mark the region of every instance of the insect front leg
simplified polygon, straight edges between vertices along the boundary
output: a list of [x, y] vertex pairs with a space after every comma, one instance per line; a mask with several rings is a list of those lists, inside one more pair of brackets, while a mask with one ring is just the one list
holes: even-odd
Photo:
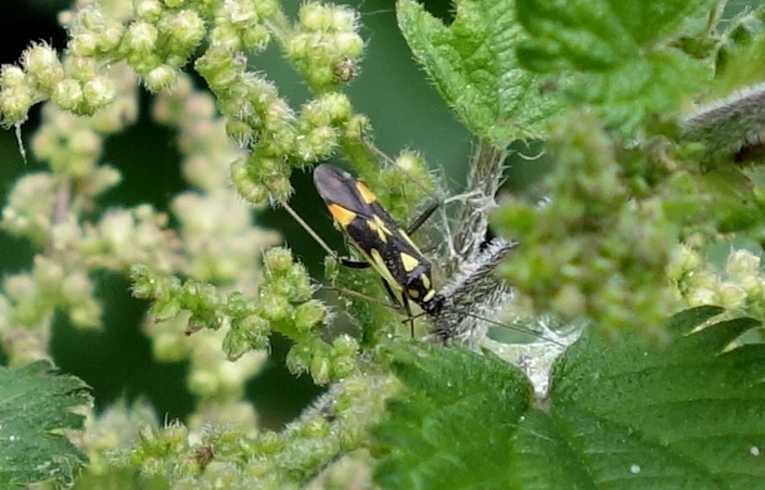
[[434, 201], [421, 213], [414, 220], [411, 224], [406, 227], [406, 233], [410, 235], [416, 232], [432, 215], [441, 205], [441, 202], [437, 201]]

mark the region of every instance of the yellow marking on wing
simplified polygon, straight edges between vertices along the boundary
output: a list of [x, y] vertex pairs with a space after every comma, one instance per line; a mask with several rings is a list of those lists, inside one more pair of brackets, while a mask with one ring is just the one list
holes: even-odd
[[336, 222], [337, 222], [344, 228], [348, 226], [353, 220], [356, 217], [356, 213], [345, 208], [337, 204], [332, 203], [328, 205], [329, 210]]
[[404, 239], [408, 242], [410, 246], [412, 246], [414, 250], [421, 254], [421, 253], [418, 247], [403, 229], [399, 229], [399, 232]]
[[431, 289], [425, 296], [423, 299], [423, 302], [427, 302], [431, 300], [434, 296], [436, 294], [435, 290]]
[[415, 269], [420, 262], [414, 257], [405, 253], [401, 252], [400, 257], [402, 261], [403, 266], [406, 272], [410, 272]]
[[387, 267], [381, 255], [377, 249], [371, 249], [370, 253], [371, 263], [375, 269], [383, 278], [394, 291], [401, 291], [402, 289], [401, 285], [397, 282]]
[[356, 185], [357, 189], [364, 201], [368, 204], [373, 203], [377, 199], [375, 195], [366, 185], [361, 182], [357, 182]]
[[411, 298], [416, 299], [419, 297], [419, 291], [415, 289], [408, 289], [408, 293]]
[[422, 282], [425, 289], [430, 289], [431, 284], [430, 279], [427, 275], [428, 274], [423, 274], [420, 276], [421, 282]]
[[381, 241], [387, 244], [387, 236], [392, 234], [380, 217], [375, 215], [371, 220], [367, 220], [367, 225], [372, 231], [377, 233]]

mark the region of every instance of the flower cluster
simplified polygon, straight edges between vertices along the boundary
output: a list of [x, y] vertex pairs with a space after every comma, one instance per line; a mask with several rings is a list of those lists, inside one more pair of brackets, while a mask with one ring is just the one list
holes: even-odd
[[286, 49], [288, 57], [305, 77], [310, 86], [318, 92], [332, 90], [339, 84], [351, 80], [356, 74], [358, 61], [363, 52], [364, 44], [358, 33], [358, 21], [356, 12], [346, 7], [335, 5], [327, 5], [315, 2], [307, 2], [301, 6], [299, 13], [299, 21], [296, 27], [297, 32], [288, 40]]
[[669, 278], [676, 287], [676, 294], [689, 306], [712, 305], [721, 306], [734, 312], [739, 312], [761, 320], [765, 319], [765, 278], [761, 270], [761, 257], [745, 249], [735, 249], [730, 252], [722, 271], [718, 270], [699, 253], [686, 244], [679, 248], [668, 269]]
[[[288, 365], [294, 373], [309, 371], [316, 382], [322, 384], [348, 376], [355, 369], [358, 346], [354, 339], [345, 335], [338, 336], [330, 345], [321, 338], [321, 328], [327, 320], [327, 310], [323, 303], [311, 298], [313, 292], [309, 277], [301, 264], [294, 263], [290, 252], [282, 248], [273, 248], [264, 255], [264, 278], [258, 289], [256, 300], [249, 300], [239, 293], [224, 294], [212, 285], [193, 281], [182, 283], [173, 276], [160, 275], [144, 267], [134, 267], [132, 273], [135, 296], [153, 299], [152, 316], [159, 321], [177, 318], [184, 311], [187, 316], [182, 317], [186, 334], [202, 329], [223, 330], [222, 348], [230, 360], [238, 359], [251, 350], [267, 350], [270, 333], [275, 330], [295, 341], [289, 355]], [[178, 351], [167, 340], [160, 345], [170, 353]]]
[[632, 200], [611, 141], [592, 117], [579, 114], [559, 122], [553, 130], [549, 147], [558, 160], [556, 169], [545, 183], [553, 199], [541, 207], [515, 200], [508, 202], [495, 216], [495, 222], [510, 236], [518, 239], [521, 245], [501, 269], [502, 274], [532, 299], [536, 310], [553, 312], [567, 319], [586, 318], [607, 331], [630, 328], [658, 335], [664, 317], [671, 311], [672, 303], [665, 277], [665, 271], [676, 237], [675, 227], [666, 217], [660, 204], [650, 199], [640, 201]]

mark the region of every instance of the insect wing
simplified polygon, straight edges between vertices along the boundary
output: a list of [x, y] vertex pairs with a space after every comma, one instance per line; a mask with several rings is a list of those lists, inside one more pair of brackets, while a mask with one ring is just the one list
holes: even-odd
[[[313, 173], [314, 184], [321, 197], [332, 211], [333, 204], [343, 208], [347, 211], [366, 218], [371, 218], [375, 210], [369, 205], [377, 199], [371, 199], [368, 203], [359, 189], [367, 189], [364, 185], [355, 179], [348, 173], [338, 168], [328, 164], [323, 164], [316, 167]], [[374, 197], [371, 191], [368, 195]]]

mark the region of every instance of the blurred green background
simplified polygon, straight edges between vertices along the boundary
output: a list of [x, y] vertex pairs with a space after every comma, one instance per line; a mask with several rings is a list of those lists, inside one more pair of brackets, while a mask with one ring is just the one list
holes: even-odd
[[[433, 168], [444, 168], [451, 186], [457, 190], [464, 181], [472, 139], [447, 108], [421, 70], [416, 66], [396, 25], [393, 0], [366, 0], [348, 3], [361, 11], [362, 33], [368, 47], [359, 77], [351, 84], [349, 92], [357, 111], [368, 114], [374, 126], [376, 143], [391, 156], [407, 147], [422, 152]], [[97, 406], [100, 410], [116, 399], [144, 397], [152, 402], [161, 418], [182, 418], [193, 409], [194, 400], [185, 388], [186, 363], [160, 364], [152, 359], [149, 343], [139, 330], [147, 304], [130, 297], [126, 279], [102, 272], [97, 278], [98, 293], [105, 307], [102, 331], [74, 330], [63, 315], [56, 316], [52, 351], [60, 368], [79, 376], [93, 387]], [[153, 123], [147, 115], [151, 97], [142, 92], [142, 115], [137, 125], [107, 141], [104, 160], [123, 171], [123, 184], [102, 198], [103, 209], [149, 203], [165, 211], [172, 197], [186, 187], [180, 175], [173, 131]], [[288, 346], [283, 339], [275, 338], [272, 356], [266, 369], [248, 384], [248, 397], [255, 403], [264, 424], [275, 428], [294, 417], [318, 392], [306, 376], [297, 379], [286, 372], [283, 360]], [[62, 0], [6, 0], [0, 22], [0, 63], [14, 63], [30, 41], [45, 40], [60, 49], [65, 45], [65, 34], [56, 21], [56, 13], [70, 3]], [[267, 211], [258, 215], [258, 223], [282, 231], [285, 241], [318, 277], [320, 258], [314, 244], [290, 218], [275, 211]], [[334, 247], [341, 247], [340, 236], [333, 230], [307, 175], [295, 175], [293, 182], [297, 191], [292, 204]], [[251, 60], [252, 67], [267, 74], [296, 108], [309, 96], [305, 87], [281, 59], [275, 48]], [[4, 130], [0, 135], [0, 202], [4, 202], [17, 177], [45, 168], [33, 160], [23, 163], [13, 132]], [[28, 268], [35, 252], [24, 242], [0, 231], [0, 272], [3, 276]], [[527, 192], [551, 164], [544, 158], [531, 161], [515, 157], [511, 162], [507, 188], [516, 192]], [[449, 23], [452, 13], [449, 0], [423, 2], [432, 13]], [[28, 142], [39, 122], [39, 105], [22, 129], [23, 140]], [[726, 14], [728, 18], [744, 7], [761, 1], [733, 0]], [[538, 147], [518, 147], [519, 152], [530, 155], [538, 154]], [[298, 1], [285, 1], [290, 12], [296, 12]]]

